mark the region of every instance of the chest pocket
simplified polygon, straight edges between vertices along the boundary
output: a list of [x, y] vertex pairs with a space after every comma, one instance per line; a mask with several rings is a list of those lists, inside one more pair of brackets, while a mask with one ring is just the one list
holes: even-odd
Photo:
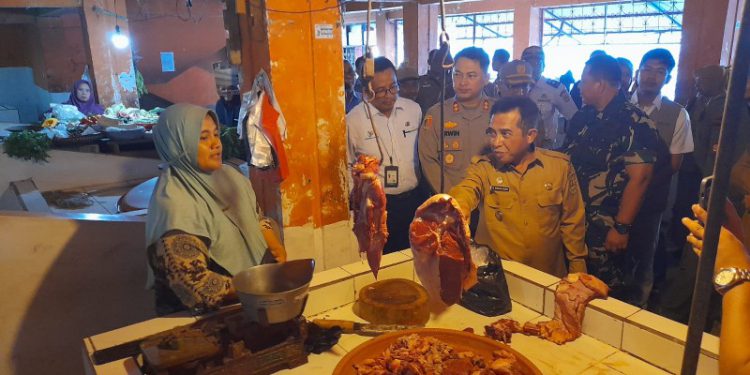
[[562, 194], [559, 190], [553, 191], [555, 190], [543, 193], [537, 196], [537, 200], [539, 207], [544, 208], [554, 206], [562, 206]]
[[487, 206], [493, 209], [508, 209], [512, 208], [515, 202], [515, 195], [508, 191], [509, 192], [492, 192], [487, 195], [487, 200], [486, 202]]
[[550, 191], [545, 191], [536, 197], [537, 201], [536, 217], [534, 219], [538, 224], [540, 232], [547, 236], [551, 236], [555, 234], [559, 225], [562, 208], [562, 203], [563, 201], [562, 192], [556, 188]]

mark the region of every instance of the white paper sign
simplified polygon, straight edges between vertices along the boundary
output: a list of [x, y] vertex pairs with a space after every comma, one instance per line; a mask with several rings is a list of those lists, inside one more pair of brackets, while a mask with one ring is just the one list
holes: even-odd
[[315, 27], [315, 38], [318, 39], [333, 39], [334, 35], [334, 26], [330, 24], [316, 24]]

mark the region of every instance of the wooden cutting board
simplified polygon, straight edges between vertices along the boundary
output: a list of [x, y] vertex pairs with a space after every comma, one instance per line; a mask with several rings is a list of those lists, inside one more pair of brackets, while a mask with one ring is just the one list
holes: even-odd
[[353, 308], [356, 315], [370, 323], [382, 324], [425, 325], [431, 315], [428, 306], [429, 298], [426, 291], [422, 286], [411, 280], [396, 278], [382, 280], [365, 286], [360, 290], [358, 299]]

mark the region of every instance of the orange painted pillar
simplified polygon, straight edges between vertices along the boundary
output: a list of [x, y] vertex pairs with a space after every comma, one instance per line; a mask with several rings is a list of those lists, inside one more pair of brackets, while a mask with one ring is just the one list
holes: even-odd
[[99, 103], [106, 108], [112, 104], [121, 103], [129, 107], [139, 107], [135, 75], [130, 47], [122, 49], [115, 48], [111, 42], [111, 37], [115, 30], [116, 20], [121, 33], [129, 37], [129, 31], [127, 19], [126, 2], [110, 0], [83, 0], [83, 9], [84, 40], [89, 54], [90, 73]]
[[[275, 206], [280, 208], [284, 229], [285, 245], [291, 258], [315, 257], [318, 270], [349, 263], [359, 258], [349, 222], [346, 150], [346, 130], [344, 118], [343, 57], [339, 8], [329, 0], [290, 1], [286, 0], [252, 1], [246, 13], [239, 15], [239, 29], [242, 40], [241, 57], [244, 90], [249, 89], [257, 72], [262, 68], [268, 71], [287, 124], [286, 152], [289, 162], [290, 176], [280, 184], [280, 195], [274, 192], [274, 184], [255, 178], [252, 183], [256, 191], [264, 191], [266, 209], [273, 212]], [[275, 196], [280, 197], [280, 202], [273, 202]]]

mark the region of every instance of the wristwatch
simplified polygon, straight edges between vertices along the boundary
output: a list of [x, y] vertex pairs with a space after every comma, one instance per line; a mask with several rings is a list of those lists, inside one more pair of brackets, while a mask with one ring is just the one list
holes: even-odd
[[750, 281], [750, 269], [745, 269], [733, 267], [719, 269], [714, 278], [714, 286], [717, 291], [718, 292], [723, 295], [732, 288], [744, 282]]
[[615, 221], [613, 225], [613, 227], [618, 233], [622, 235], [629, 234], [632, 225], [630, 224], [625, 224]]

